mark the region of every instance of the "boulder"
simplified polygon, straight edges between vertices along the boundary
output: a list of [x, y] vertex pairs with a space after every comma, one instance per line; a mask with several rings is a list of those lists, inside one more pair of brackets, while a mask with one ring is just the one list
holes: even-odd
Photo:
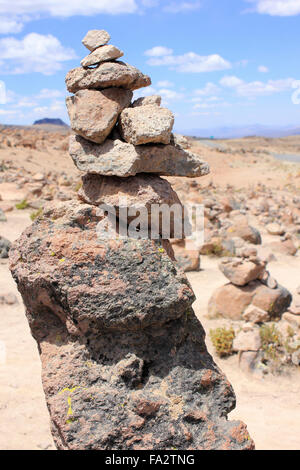
[[227, 284], [217, 289], [211, 296], [208, 307], [208, 317], [215, 318], [219, 316], [235, 320], [243, 319], [243, 315], [248, 306], [252, 305], [268, 313], [271, 319], [280, 317], [287, 309], [291, 303], [292, 297], [288, 290], [279, 285], [276, 289], [270, 289], [257, 280], [251, 282], [245, 286], [241, 287], [231, 284]]
[[255, 245], [261, 244], [261, 236], [258, 230], [255, 228], [245, 223], [239, 223], [238, 221], [234, 221], [234, 223], [228, 228], [226, 232], [226, 236], [229, 238], [238, 237], [246, 241]]
[[178, 264], [184, 272], [199, 271], [200, 269], [200, 254], [199, 250], [197, 250], [187, 249], [184, 245], [183, 247], [177, 244], [173, 244], [175, 245], [172, 245], [174, 252], [175, 258]]
[[123, 110], [120, 116], [119, 123], [120, 131], [123, 138], [126, 142], [136, 145], [151, 143], [169, 144], [174, 121], [174, 116], [172, 112], [165, 108], [162, 108], [156, 105], [147, 105], [133, 108], [127, 108]]
[[71, 127], [76, 133], [93, 142], [101, 144], [110, 133], [115, 125], [122, 110], [130, 104], [132, 96], [132, 91], [118, 88], [108, 88], [102, 91], [92, 90], [80, 90], [73, 96], [66, 97], [66, 102], [71, 123]]
[[87, 67], [95, 65], [100, 63], [114, 60], [119, 58], [123, 56], [124, 54], [121, 50], [116, 47], [112, 45], [105, 45], [103, 46], [98, 48], [92, 52], [81, 61], [81, 65], [84, 67]]
[[215, 290], [209, 301], [208, 308], [208, 317], [213, 318], [221, 317], [228, 318], [232, 320], [238, 320], [242, 319], [242, 315], [245, 310], [251, 303], [253, 296], [253, 290], [249, 285], [242, 287], [238, 287], [232, 284], [227, 284]]
[[291, 239], [287, 239], [287, 240], [275, 242], [270, 243], [269, 247], [276, 252], [286, 255], [294, 256], [297, 253], [298, 249], [295, 244]]
[[252, 302], [254, 306], [259, 308], [268, 312], [273, 319], [279, 317], [287, 310], [291, 303], [292, 297], [289, 291], [283, 287], [279, 285], [275, 289], [271, 289], [268, 287], [258, 282], [255, 286], [255, 290]]
[[133, 101], [132, 106], [133, 108], [136, 107], [144, 106], [149, 105], [153, 105], [160, 106], [161, 104], [161, 96], [157, 95], [150, 95], [152, 96], [142, 97], [141, 97]]
[[[79, 198], [85, 202], [96, 206], [105, 205], [108, 211], [112, 210], [115, 214], [125, 222], [130, 222], [136, 218], [146, 224], [149, 230], [152, 229], [152, 233], [160, 233], [163, 238], [167, 238], [174, 237], [176, 233], [184, 235], [184, 212], [183, 207], [177, 195], [173, 190], [169, 182], [155, 175], [149, 174], [139, 174], [134, 177], [123, 178], [117, 177], [103, 176], [95, 174], [87, 174], [82, 177], [82, 186], [78, 193]], [[174, 211], [170, 215], [170, 221], [168, 224], [169, 209], [173, 206]], [[155, 211], [158, 205], [161, 206], [162, 211], [158, 212], [156, 217]], [[176, 229], [174, 234], [174, 223], [176, 223]], [[166, 226], [162, 226], [165, 222]]]
[[102, 175], [108, 175], [125, 177], [132, 176], [138, 173], [154, 173], [167, 176], [182, 176], [193, 177], [205, 175], [209, 173], [209, 167], [207, 163], [202, 161], [198, 156], [182, 149], [179, 149], [171, 145], [158, 145], [152, 144], [136, 146], [118, 140], [113, 140], [107, 139], [103, 144], [99, 145], [90, 142], [80, 136], [70, 136], [70, 154], [75, 164], [79, 170], [89, 173], [94, 173]]
[[42, 363], [42, 380], [51, 420], [51, 429], [57, 448], [67, 450], [104, 450], [221, 449], [253, 449], [254, 445], [244, 424], [239, 421], [228, 421], [227, 415], [235, 407], [235, 396], [231, 387], [206, 350], [203, 328], [190, 307], [195, 298], [187, 279], [169, 257], [161, 244], [152, 240], [118, 239], [107, 238], [104, 233], [95, 235], [99, 218], [91, 206], [72, 202], [46, 208], [43, 218], [37, 219], [21, 236], [11, 251], [11, 269], [23, 298], [32, 334], [37, 341]]
[[267, 232], [272, 235], [282, 235], [286, 232], [285, 231], [284, 227], [283, 227], [277, 223], [271, 223], [266, 226], [266, 228]]
[[82, 41], [83, 45], [88, 49], [91, 51], [93, 51], [98, 48], [98, 47], [103, 46], [109, 42], [110, 38], [110, 36], [108, 32], [104, 30], [90, 30], [85, 36]]
[[145, 87], [151, 84], [150, 78], [146, 75], [142, 74], [139, 70], [134, 67], [119, 61], [114, 62], [104, 62], [95, 68], [87, 69], [81, 67], [73, 69], [66, 74], [66, 85], [69, 92], [74, 93], [83, 89], [101, 89], [113, 87], [119, 87], [131, 90], [133, 90]]
[[265, 269], [265, 265], [262, 261], [257, 258], [246, 260], [239, 258], [224, 258], [219, 264], [219, 268], [224, 275], [228, 278], [230, 282], [238, 286], [243, 286], [254, 280], [258, 279], [263, 273]]

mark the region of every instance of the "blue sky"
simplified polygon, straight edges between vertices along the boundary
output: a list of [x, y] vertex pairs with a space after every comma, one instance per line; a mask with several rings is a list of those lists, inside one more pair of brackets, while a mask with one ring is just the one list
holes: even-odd
[[162, 95], [164, 104], [174, 112], [176, 117], [176, 130], [259, 124], [277, 126], [300, 126], [300, 72], [299, 49], [300, 0], [83, 0], [0, 0], [0, 78], [6, 85], [6, 103], [0, 104], [0, 123], [30, 124], [36, 119], [46, 117], [59, 117], [68, 122], [64, 99], [66, 95], [64, 77], [68, 70], [80, 65], [80, 61], [88, 52], [80, 42], [89, 29], [106, 29], [111, 35], [111, 43], [121, 48], [124, 52], [123, 60], [139, 68], [152, 77], [152, 86], [138, 91], [135, 95], [142, 96], [155, 93]]

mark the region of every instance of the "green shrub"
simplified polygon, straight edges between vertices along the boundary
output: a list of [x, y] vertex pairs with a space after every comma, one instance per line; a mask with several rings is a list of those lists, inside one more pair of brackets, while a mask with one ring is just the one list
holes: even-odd
[[221, 357], [230, 356], [233, 352], [232, 348], [234, 337], [235, 339], [235, 333], [232, 327], [228, 328], [222, 327], [210, 330], [210, 337], [218, 355]]

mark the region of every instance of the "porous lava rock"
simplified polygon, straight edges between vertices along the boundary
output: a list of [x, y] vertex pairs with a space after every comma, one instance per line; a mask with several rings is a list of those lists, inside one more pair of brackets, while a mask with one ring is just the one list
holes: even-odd
[[227, 421], [227, 414], [235, 407], [235, 397], [230, 384], [214, 363], [205, 346], [203, 329], [191, 307], [194, 295], [185, 276], [167, 254], [166, 245], [150, 239], [105, 239], [105, 233], [97, 233], [99, 218], [91, 205], [68, 202], [55, 207], [51, 206], [15, 242], [11, 251], [11, 269], [26, 306], [26, 313], [33, 336], [37, 341], [42, 363], [42, 381], [51, 418], [52, 432], [57, 448], [67, 450], [96, 449], [124, 449], [128, 450], [149, 449], [253, 449], [254, 445], [244, 424], [239, 421]]

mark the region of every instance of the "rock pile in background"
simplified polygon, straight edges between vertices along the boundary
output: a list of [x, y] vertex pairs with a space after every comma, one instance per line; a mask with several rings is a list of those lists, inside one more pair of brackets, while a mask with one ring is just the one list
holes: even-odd
[[[110, 36], [104, 31], [90, 31], [82, 41], [91, 52], [82, 62], [83, 66], [70, 71], [66, 78], [67, 89], [75, 95], [66, 99], [72, 127], [76, 134], [71, 137], [70, 152], [76, 166], [85, 173], [78, 200], [49, 204], [38, 219], [23, 233], [10, 252], [11, 270], [24, 300], [28, 320], [41, 355], [43, 384], [50, 416], [53, 436], [58, 449], [253, 449], [253, 443], [243, 423], [227, 421], [227, 414], [235, 407], [235, 397], [231, 387], [206, 350], [204, 332], [191, 307], [194, 300], [194, 294], [185, 276], [174, 262], [173, 250], [167, 239], [118, 238], [118, 228], [110, 226], [109, 213], [116, 210], [121, 226], [119, 195], [127, 196], [130, 209], [145, 206], [150, 216], [152, 202], [170, 204], [179, 200], [168, 182], [158, 175], [199, 176], [209, 173], [208, 165], [183, 147], [172, 134], [173, 114], [161, 106], [159, 97], [139, 99], [130, 105], [133, 90], [151, 84], [150, 78], [131, 66], [116, 60], [122, 53], [117, 47], [107, 45]], [[97, 206], [103, 202], [109, 206], [108, 213], [100, 212]]]
[[208, 305], [208, 314], [210, 318], [222, 317], [234, 320], [244, 320], [256, 323], [278, 319], [287, 309], [291, 303], [292, 297], [290, 293], [273, 279], [266, 269], [266, 263], [254, 254], [246, 257], [234, 258], [223, 258], [219, 265], [220, 269], [224, 275], [231, 282], [219, 288], [213, 293]]

